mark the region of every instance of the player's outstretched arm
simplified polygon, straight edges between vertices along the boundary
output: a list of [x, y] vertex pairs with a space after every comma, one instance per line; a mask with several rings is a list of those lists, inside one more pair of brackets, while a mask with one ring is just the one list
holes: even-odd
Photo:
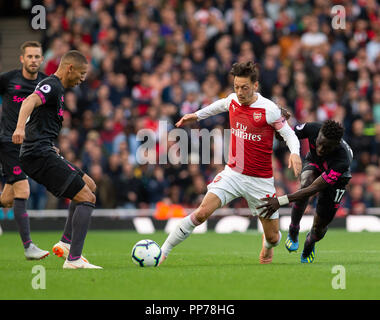
[[262, 205], [258, 206], [257, 209], [264, 209], [262, 213], [261, 213], [265, 218], [269, 218], [272, 214], [278, 210], [280, 206], [306, 198], [310, 197], [323, 190], [329, 185], [320, 175], [312, 184], [307, 187], [301, 189], [289, 195], [281, 196], [277, 198], [265, 198], [259, 199], [266, 202]]
[[182, 126], [198, 120], [198, 117], [196, 113], [191, 113], [183, 116], [175, 125], [176, 127], [180, 127]]
[[227, 99], [223, 98], [218, 100], [214, 102], [208, 106], [197, 111], [197, 112], [184, 115], [175, 125], [177, 126], [175, 127], [180, 127], [189, 123], [196, 121], [202, 120], [214, 115], [224, 112], [228, 111], [228, 104], [226, 103]]
[[23, 102], [21, 106], [18, 118], [18, 120], [16, 128], [12, 136], [12, 142], [15, 144], [22, 144], [23, 141], [25, 136], [25, 127], [27, 120], [31, 114], [34, 109], [35, 108], [42, 104], [42, 102], [40, 98], [37, 94], [33, 93], [27, 97]]

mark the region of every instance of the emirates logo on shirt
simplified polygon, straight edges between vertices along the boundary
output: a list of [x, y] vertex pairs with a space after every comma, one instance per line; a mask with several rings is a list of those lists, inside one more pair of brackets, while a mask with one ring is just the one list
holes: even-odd
[[260, 121], [262, 117], [262, 113], [258, 111], [254, 111], [256, 112], [253, 112], [253, 117], [254, 121], [258, 122]]

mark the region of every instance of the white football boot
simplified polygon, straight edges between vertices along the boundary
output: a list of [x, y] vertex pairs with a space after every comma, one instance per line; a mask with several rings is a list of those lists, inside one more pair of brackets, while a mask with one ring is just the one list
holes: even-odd
[[46, 251], [39, 248], [33, 243], [31, 243], [27, 249], [25, 249], [24, 253], [27, 260], [39, 260], [44, 258], [48, 256], [49, 255], [49, 251]]
[[[71, 245], [66, 243], [62, 241], [60, 241], [54, 245], [52, 249], [53, 253], [57, 256], [62, 258], [66, 260], [69, 254], [70, 249]], [[84, 262], [88, 263], [88, 261], [85, 257], [81, 256], [81, 258]]]
[[63, 265], [63, 269], [103, 269], [102, 267], [91, 264], [87, 261], [86, 262], [82, 259], [74, 260], [75, 261], [70, 261], [66, 259], [64, 264]]

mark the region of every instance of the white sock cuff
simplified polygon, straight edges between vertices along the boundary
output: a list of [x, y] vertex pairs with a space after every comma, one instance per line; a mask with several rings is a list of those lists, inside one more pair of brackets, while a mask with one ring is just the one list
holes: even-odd
[[268, 249], [278, 246], [280, 244], [282, 236], [281, 231], [277, 232], [279, 233], [279, 237], [278, 241], [274, 244], [270, 243], [265, 239], [265, 247]]
[[192, 232], [196, 226], [194, 224], [191, 219], [190, 214], [179, 221], [174, 230], [170, 232], [170, 233], [161, 248], [163, 252], [163, 254], [167, 257], [173, 248], [186, 239]]
[[187, 229], [189, 228], [191, 230], [195, 228], [196, 226], [196, 225], [193, 221], [191, 214], [189, 215], [184, 218], [183, 219], [183, 220], [179, 223]]
[[199, 225], [203, 223], [201, 222], [197, 219], [197, 218], [195, 214], [195, 212], [191, 213], [189, 216], [191, 221], [194, 226], [198, 226]]

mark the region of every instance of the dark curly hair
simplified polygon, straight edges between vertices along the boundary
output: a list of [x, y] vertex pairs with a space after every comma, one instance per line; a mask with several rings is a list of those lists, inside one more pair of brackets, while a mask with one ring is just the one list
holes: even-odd
[[325, 120], [323, 124], [321, 130], [323, 134], [327, 139], [331, 140], [338, 141], [342, 138], [344, 133], [344, 129], [342, 125], [338, 122], [331, 120]]
[[259, 72], [257, 64], [251, 61], [247, 61], [249, 62], [234, 63], [230, 72], [231, 75], [241, 77], [249, 77], [250, 79], [253, 83], [259, 80]]

